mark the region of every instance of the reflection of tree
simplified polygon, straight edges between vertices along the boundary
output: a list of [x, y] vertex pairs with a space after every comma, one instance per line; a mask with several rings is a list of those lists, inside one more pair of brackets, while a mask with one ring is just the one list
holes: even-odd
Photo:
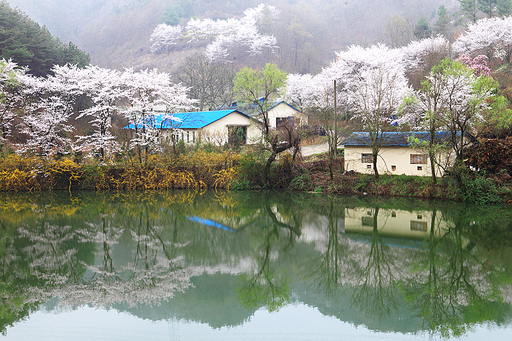
[[[340, 234], [342, 232], [342, 226], [339, 226], [339, 217], [335, 209], [334, 198], [330, 198], [328, 217], [327, 234], [327, 239], [325, 245], [325, 250], [322, 250], [322, 255], [308, 265], [310, 273], [308, 276], [315, 283], [317, 288], [325, 293], [327, 297], [336, 295], [341, 286], [342, 280], [342, 276], [346, 275], [347, 260], [349, 260], [346, 254], [348, 250], [348, 246], [340, 240]], [[348, 266], [353, 268], [353, 263]]]
[[267, 200], [262, 211], [261, 219], [264, 224], [258, 229], [257, 233], [263, 236], [259, 245], [253, 249], [254, 259], [257, 269], [253, 275], [248, 275], [244, 274], [240, 276], [240, 283], [237, 289], [239, 299], [246, 308], [254, 308], [263, 305], [270, 311], [277, 310], [286, 304], [289, 300], [289, 282], [284, 273], [278, 271], [277, 266], [272, 264], [273, 252], [286, 251], [294, 245], [296, 238], [300, 236], [300, 221], [296, 215], [292, 214], [291, 218], [293, 225], [284, 222], [280, 220]]
[[[496, 278], [492, 278], [495, 271], [489, 271], [476, 257], [470, 241], [466, 236], [467, 232], [467, 224], [463, 221], [466, 214], [455, 215], [453, 220], [454, 226], [442, 232], [439, 224], [438, 211], [434, 209], [431, 221], [431, 226], [427, 249], [423, 253], [423, 257], [418, 257], [416, 266], [418, 270], [403, 289], [405, 297], [423, 319], [424, 328], [432, 333], [439, 333], [443, 336], [462, 335], [474, 323], [492, 320], [502, 320], [507, 308], [500, 303], [501, 297]], [[437, 237], [444, 232], [441, 238]]]
[[393, 311], [397, 311], [398, 301], [398, 293], [396, 289], [400, 278], [400, 273], [395, 265], [391, 252], [390, 247], [385, 244], [378, 230], [378, 221], [379, 209], [378, 205], [375, 209], [373, 217], [373, 227], [370, 242], [370, 248], [367, 257], [366, 265], [358, 269], [359, 284], [354, 288], [353, 297], [353, 304], [356, 305], [366, 311], [376, 315], [381, 318], [388, 316]]

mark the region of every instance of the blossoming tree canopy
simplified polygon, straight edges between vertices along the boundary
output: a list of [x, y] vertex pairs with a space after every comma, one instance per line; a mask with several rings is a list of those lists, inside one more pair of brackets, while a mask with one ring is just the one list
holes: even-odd
[[453, 50], [457, 55], [461, 53], [467, 53], [473, 56], [481, 54], [486, 55], [490, 60], [495, 59], [504, 60], [510, 63], [512, 54], [512, 17], [508, 17], [502, 18], [494, 17], [492, 18], [485, 18], [469, 25], [465, 32], [461, 34], [453, 44]]
[[188, 38], [189, 41], [204, 40], [208, 40], [212, 41], [206, 46], [206, 55], [212, 60], [224, 60], [229, 54], [228, 49], [237, 46], [245, 46], [249, 48], [249, 53], [254, 55], [259, 54], [265, 49], [271, 49], [275, 47], [276, 43], [276, 37], [269, 35], [261, 34], [258, 27], [258, 22], [267, 16], [271, 19], [277, 18], [279, 14], [279, 10], [275, 7], [269, 5], [261, 4], [254, 8], [246, 9], [242, 18], [231, 18], [223, 20], [205, 19], [192, 19], [187, 23], [185, 27], [161, 24], [156, 27], [151, 37], [153, 44], [151, 48], [152, 52], [159, 52], [164, 50], [172, 45], [176, 44], [176, 40], [181, 36]]

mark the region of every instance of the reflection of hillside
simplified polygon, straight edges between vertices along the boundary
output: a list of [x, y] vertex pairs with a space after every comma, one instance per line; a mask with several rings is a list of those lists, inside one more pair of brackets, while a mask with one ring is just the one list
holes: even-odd
[[232, 327], [240, 325], [250, 319], [256, 309], [248, 309], [243, 307], [238, 300], [236, 295], [237, 277], [229, 275], [218, 275], [205, 275], [196, 277], [192, 280], [194, 287], [182, 293], [178, 293], [172, 301], [164, 302], [157, 306], [148, 306], [140, 305], [136, 307], [130, 307], [126, 305], [116, 305], [115, 308], [122, 311], [126, 311], [138, 317], [155, 321], [175, 318], [207, 324], [214, 328], [219, 328], [227, 326]]

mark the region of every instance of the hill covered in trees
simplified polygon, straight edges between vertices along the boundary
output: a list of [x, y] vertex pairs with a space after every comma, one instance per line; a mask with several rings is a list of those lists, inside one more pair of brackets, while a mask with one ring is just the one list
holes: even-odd
[[[197, 53], [203, 53], [207, 45], [204, 41], [190, 43], [188, 38], [181, 40], [172, 49], [156, 53], [151, 51], [152, 42], [150, 38], [157, 26], [163, 23], [170, 25], [186, 25], [191, 19], [198, 20], [210, 19], [217, 21], [232, 19], [242, 19], [246, 10], [264, 3], [276, 7], [280, 13], [274, 20], [258, 22], [260, 34], [275, 36], [277, 49], [271, 53], [256, 57], [245, 54], [246, 50], [233, 51], [231, 61], [235, 67], [244, 66], [261, 67], [267, 62], [273, 62], [286, 72], [317, 73], [334, 58], [335, 52], [353, 44], [367, 45], [379, 42], [387, 43], [393, 46], [405, 45], [414, 38], [415, 28], [419, 20], [428, 34], [436, 34], [441, 28], [455, 32], [454, 26], [461, 15], [459, 2], [455, 0], [347, 0], [341, 1], [313, 0], [309, 1], [289, 0], [246, 0], [236, 1], [214, 0], [87, 0], [83, 1], [67, 0], [9, 0], [10, 4], [25, 12], [64, 41], [72, 41], [91, 54], [92, 64], [120, 70], [124, 67], [133, 67], [137, 69], [154, 68], [175, 73], [187, 58]], [[447, 22], [455, 24], [437, 26], [439, 5], [445, 6]], [[423, 37], [426, 33], [421, 31], [416, 32]]]
[[41, 26], [19, 10], [13, 9], [5, 2], [0, 2], [0, 57], [7, 60], [11, 59], [20, 66], [27, 66], [32, 74], [38, 76], [43, 76], [48, 74], [54, 65], [64, 65], [68, 63], [83, 67], [90, 63], [90, 56], [71, 42], [67, 44], [62, 43], [58, 38], [53, 37], [46, 26]]

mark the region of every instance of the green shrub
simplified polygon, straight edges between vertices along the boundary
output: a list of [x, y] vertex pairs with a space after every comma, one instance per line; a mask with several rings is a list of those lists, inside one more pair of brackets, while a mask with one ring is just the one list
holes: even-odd
[[480, 204], [498, 204], [504, 202], [500, 196], [501, 192], [494, 179], [488, 178], [482, 175], [462, 174], [460, 187], [459, 189], [462, 200], [469, 203]]

